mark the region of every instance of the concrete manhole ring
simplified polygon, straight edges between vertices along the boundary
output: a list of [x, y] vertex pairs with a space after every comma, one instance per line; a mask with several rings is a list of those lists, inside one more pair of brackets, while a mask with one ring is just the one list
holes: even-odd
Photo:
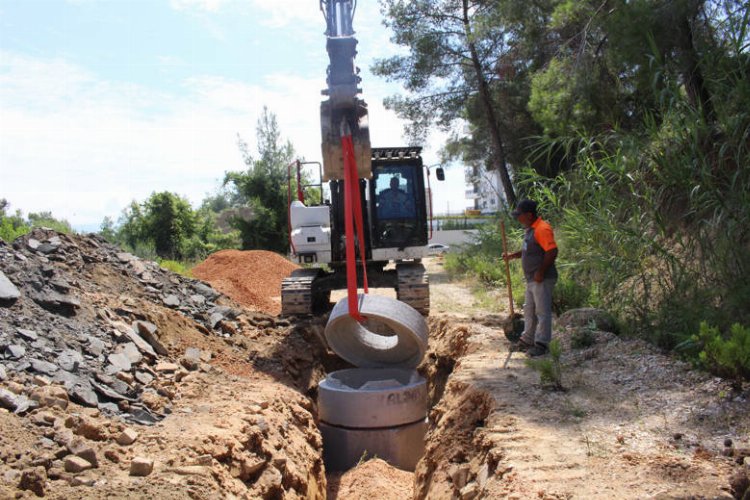
[[373, 369], [355, 368], [333, 372], [320, 382], [318, 388], [319, 417], [321, 421], [331, 424], [351, 428], [381, 428], [409, 424], [424, 420], [428, 407], [428, 390], [426, 380], [414, 370], [394, 368]]
[[368, 319], [362, 325], [348, 314], [348, 299], [345, 298], [338, 302], [331, 313], [325, 331], [325, 337], [331, 349], [344, 359], [356, 366], [364, 368], [382, 368], [386, 367], [415, 368], [421, 361], [426, 351], [428, 342], [428, 330], [426, 322], [422, 315], [407, 304], [388, 297], [360, 293], [358, 297], [360, 313]]

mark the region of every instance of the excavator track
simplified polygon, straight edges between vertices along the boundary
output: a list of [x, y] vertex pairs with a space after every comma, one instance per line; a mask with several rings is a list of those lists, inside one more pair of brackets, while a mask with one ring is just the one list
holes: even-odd
[[281, 297], [281, 316], [304, 315], [309, 315], [313, 314], [329, 300], [330, 292], [321, 292], [316, 290], [315, 281], [320, 275], [320, 269], [298, 269], [292, 272], [292, 276], [282, 279]]
[[409, 305], [425, 316], [429, 316], [430, 304], [430, 297], [428, 276], [423, 265], [419, 264], [407, 263], [409, 264], [397, 264], [396, 268], [397, 274], [397, 299]]

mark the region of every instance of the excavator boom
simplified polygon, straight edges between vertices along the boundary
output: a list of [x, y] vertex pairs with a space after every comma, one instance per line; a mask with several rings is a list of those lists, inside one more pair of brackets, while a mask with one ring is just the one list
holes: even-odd
[[323, 167], [324, 181], [344, 179], [344, 163], [341, 144], [342, 135], [351, 134], [359, 178], [370, 178], [371, 154], [367, 104], [359, 97], [361, 93], [359, 71], [355, 64], [357, 40], [354, 36], [353, 17], [356, 7], [356, 0], [320, 0], [320, 8], [326, 20], [326, 47], [329, 58], [329, 65], [327, 71], [327, 88], [321, 92], [327, 99], [321, 103], [321, 127]]

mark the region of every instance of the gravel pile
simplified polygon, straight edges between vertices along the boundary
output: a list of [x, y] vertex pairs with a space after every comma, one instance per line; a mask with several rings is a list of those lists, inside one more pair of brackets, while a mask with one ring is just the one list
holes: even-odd
[[[231, 337], [244, 325], [271, 319], [259, 314], [249, 318], [240, 309], [218, 303], [223, 296], [206, 283], [177, 275], [121, 250], [95, 235], [68, 235], [45, 229], [37, 229], [9, 244], [0, 240], [0, 383], [0, 407], [23, 415], [51, 401], [69, 400], [144, 424], [155, 423], [169, 411], [170, 387], [183, 371], [199, 369], [211, 356], [196, 349], [178, 351], [163, 338], [178, 335], [181, 328], [191, 328], [207, 335]], [[179, 327], [171, 327], [173, 317], [182, 318]]]

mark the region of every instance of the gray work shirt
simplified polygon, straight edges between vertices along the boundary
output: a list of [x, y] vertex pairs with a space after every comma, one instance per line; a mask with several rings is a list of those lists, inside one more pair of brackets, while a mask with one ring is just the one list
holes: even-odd
[[[551, 226], [540, 218], [536, 218], [532, 226], [526, 229], [522, 246], [522, 254], [521, 258], [523, 271], [527, 281], [532, 281], [536, 272], [541, 266], [544, 260], [545, 251], [539, 241], [544, 242], [550, 250], [556, 246]], [[545, 272], [544, 279], [557, 279], [558, 275], [554, 262]]]

